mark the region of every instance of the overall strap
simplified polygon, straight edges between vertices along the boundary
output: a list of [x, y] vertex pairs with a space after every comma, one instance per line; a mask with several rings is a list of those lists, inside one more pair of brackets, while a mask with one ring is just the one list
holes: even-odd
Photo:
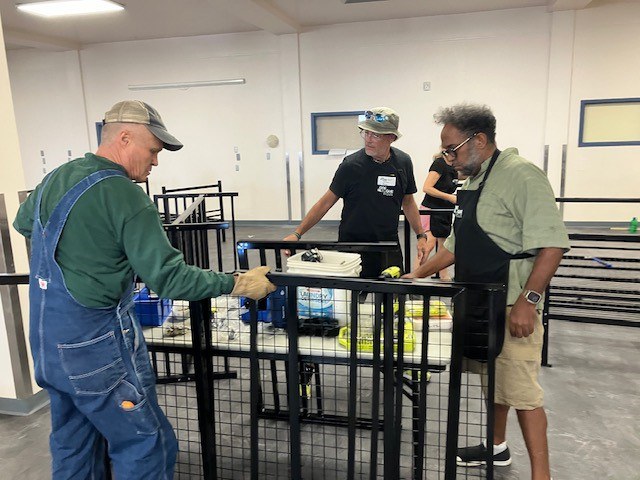
[[47, 249], [50, 253], [54, 252], [60, 237], [62, 231], [66, 223], [69, 214], [71, 210], [80, 197], [90, 188], [94, 185], [105, 179], [118, 176], [126, 177], [125, 173], [119, 170], [110, 169], [108, 170], [102, 170], [93, 173], [81, 180], [68, 191], [64, 195], [51, 214], [44, 228], [43, 236]]
[[42, 197], [44, 191], [50, 179], [53, 172], [51, 172], [47, 175], [46, 175], [38, 192], [36, 199], [34, 214], [34, 220], [38, 225], [41, 229], [43, 226], [41, 220], [41, 213], [40, 213]]

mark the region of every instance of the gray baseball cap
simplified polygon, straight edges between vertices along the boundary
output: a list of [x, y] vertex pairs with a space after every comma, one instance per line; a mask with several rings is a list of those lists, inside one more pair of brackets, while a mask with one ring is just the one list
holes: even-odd
[[103, 124], [114, 123], [133, 123], [145, 125], [149, 131], [163, 143], [163, 147], [167, 150], [176, 151], [182, 148], [183, 144], [167, 131], [166, 127], [159, 114], [154, 108], [144, 102], [135, 100], [129, 100], [116, 103], [110, 110], [105, 113]]
[[365, 119], [358, 123], [358, 128], [380, 134], [394, 134], [397, 138], [401, 138], [401, 134], [398, 130], [399, 122], [399, 116], [393, 109], [386, 107], [376, 107], [364, 112]]

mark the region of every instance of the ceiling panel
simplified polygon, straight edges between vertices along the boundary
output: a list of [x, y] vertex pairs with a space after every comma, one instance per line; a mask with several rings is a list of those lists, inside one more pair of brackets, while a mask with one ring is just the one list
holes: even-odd
[[[585, 8], [592, 0], [385, 0], [346, 4], [341, 0], [120, 0], [126, 7], [124, 12], [91, 16], [72, 17], [63, 19], [46, 19], [26, 14], [17, 10], [14, 4], [26, 0], [0, 0], [0, 14], [5, 35], [6, 48], [31, 47], [58, 49], [74, 49], [86, 44], [188, 36], [246, 32], [264, 30], [277, 34], [295, 32], [323, 25], [392, 19], [544, 6], [549, 5], [551, 9], [562, 9], [564, 5], [574, 8]], [[617, 0], [597, 0], [593, 3], [612, 2]]]

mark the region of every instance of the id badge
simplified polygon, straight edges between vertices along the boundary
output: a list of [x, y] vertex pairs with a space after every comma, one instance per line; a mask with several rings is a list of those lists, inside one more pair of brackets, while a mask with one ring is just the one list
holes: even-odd
[[397, 177], [393, 176], [378, 176], [378, 178], [377, 185], [382, 186], [396, 186]]

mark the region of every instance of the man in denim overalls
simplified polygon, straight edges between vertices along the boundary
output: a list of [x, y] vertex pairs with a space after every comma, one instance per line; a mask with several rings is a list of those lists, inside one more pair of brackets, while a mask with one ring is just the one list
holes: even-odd
[[168, 132], [158, 112], [146, 103], [137, 100], [116, 103], [105, 115], [101, 144], [96, 152], [64, 164], [49, 174], [20, 207], [14, 226], [22, 234], [31, 239], [30, 280], [30, 340], [36, 380], [50, 394], [52, 423], [51, 444], [53, 480], [104, 478], [105, 439], [116, 479], [172, 479], [178, 444], [172, 428], [157, 402], [154, 375], [141, 329], [133, 311], [133, 279], [136, 274], [161, 297], [194, 300], [231, 293], [257, 299], [276, 289], [265, 277], [268, 266], [235, 276], [202, 270], [186, 264], [181, 253], [169, 244], [155, 206], [142, 190], [131, 181], [144, 182], [153, 167], [158, 165], [157, 155], [164, 148], [175, 152], [183, 145]]

